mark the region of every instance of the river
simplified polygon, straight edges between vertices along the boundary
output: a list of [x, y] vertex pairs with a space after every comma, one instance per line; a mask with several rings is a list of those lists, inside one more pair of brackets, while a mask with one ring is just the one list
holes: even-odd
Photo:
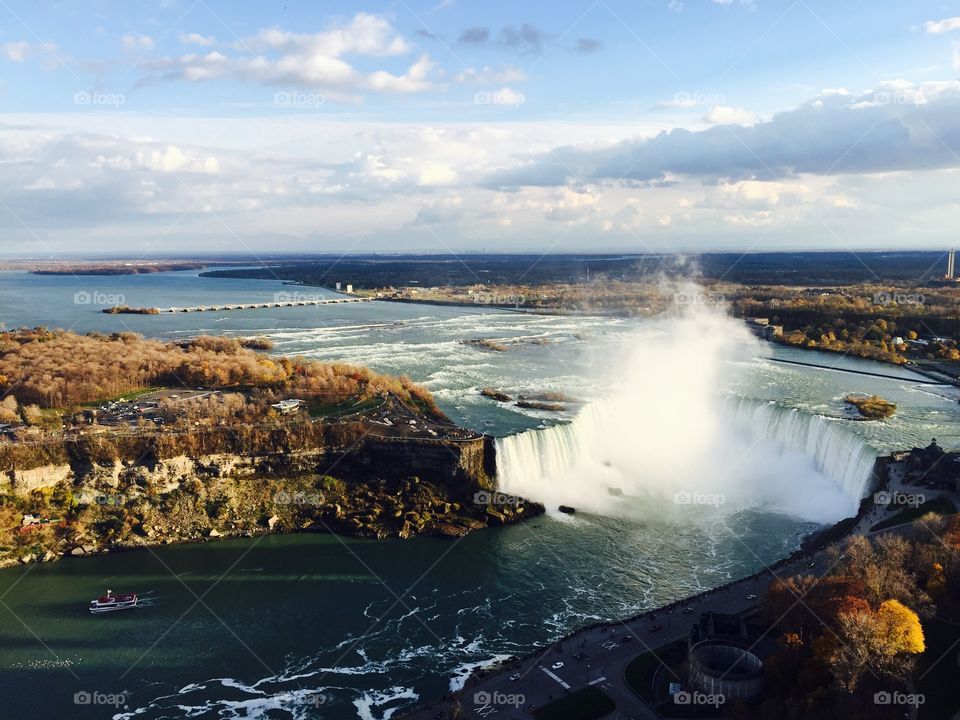
[[[454, 421], [498, 436], [501, 453], [513, 453], [511, 482], [536, 491], [535, 475], [556, 455], [587, 480], [624, 491], [623, 505], [569, 516], [552, 513], [524, 525], [476, 533], [454, 542], [426, 538], [377, 542], [311, 534], [187, 545], [10, 569], [0, 572], [0, 702], [4, 717], [179, 718], [386, 718], [456, 687], [470, 669], [500, 656], [526, 652], [586, 623], [629, 615], [754, 571], [795, 549], [802, 536], [855, 507], [864, 457], [936, 439], [946, 447], [959, 447], [957, 390], [918, 383], [910, 372], [865, 361], [755, 344], [726, 326], [734, 346], [730, 351], [662, 355], [678, 333], [671, 323], [595, 317], [536, 316], [487, 309], [380, 303], [158, 316], [106, 316], [95, 303], [121, 296], [128, 305], [170, 306], [271, 300], [278, 293], [323, 293], [269, 281], [205, 279], [192, 272], [106, 278], [42, 276], [0, 272], [0, 318], [7, 327], [42, 324], [82, 331], [133, 331], [169, 339], [204, 333], [270, 336], [278, 353], [359, 363], [424, 382]], [[726, 438], [727, 426], [751, 449], [759, 442], [762, 451], [712, 490], [729, 495], [724, 508], [668, 503], [651, 491], [683, 464], [688, 445], [711, 457], [710, 438]], [[560, 390], [579, 400], [564, 413], [524, 410], [479, 396], [486, 385], [517, 394]], [[842, 399], [847, 392], [878, 393], [900, 405], [895, 417], [880, 424], [845, 420]], [[622, 422], [638, 441], [636, 449], [603, 425], [618, 413], [618, 390], [625, 371], [656, 406], [632, 403]], [[91, 617], [85, 604], [107, 588], [141, 592], [146, 606], [132, 613]], [[898, 381], [769, 362], [771, 356], [895, 374]], [[703, 423], [689, 409], [705, 392], [697, 378], [709, 376], [718, 397], [705, 407], [720, 420]], [[671, 439], [669, 468], [634, 466], [661, 437]], [[461, 342], [486, 337], [507, 344], [507, 352], [492, 352]], [[694, 462], [684, 477], [700, 477], [704, 470]], [[807, 504], [802, 496], [816, 493], [823, 501]], [[583, 437], [614, 439], [585, 444]]]

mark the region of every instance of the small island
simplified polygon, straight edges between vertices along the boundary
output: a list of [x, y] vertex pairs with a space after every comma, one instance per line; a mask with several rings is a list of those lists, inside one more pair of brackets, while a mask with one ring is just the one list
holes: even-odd
[[152, 315], [160, 314], [158, 308], [138, 307], [132, 307], [125, 305], [121, 305], [119, 306], [114, 306], [103, 309], [102, 312], [106, 314], [129, 314]]
[[845, 396], [845, 402], [855, 407], [863, 418], [872, 420], [890, 418], [895, 412], [898, 406], [876, 395], [870, 396], [852, 395]]
[[502, 505], [486, 500], [494, 486], [492, 439], [451, 423], [426, 389], [405, 377], [384, 376], [362, 367], [263, 354], [272, 346], [267, 338], [198, 337], [176, 342], [149, 341], [134, 333], [80, 334], [36, 328], [0, 334], [0, 567], [146, 546], [277, 532], [331, 532], [375, 538], [427, 536], [456, 537], [487, 526], [508, 524], [543, 512], [541, 505], [524, 501]]

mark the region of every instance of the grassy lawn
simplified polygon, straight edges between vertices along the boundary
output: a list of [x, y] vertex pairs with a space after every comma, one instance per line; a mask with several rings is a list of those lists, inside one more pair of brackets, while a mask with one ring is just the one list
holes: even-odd
[[663, 662], [669, 667], [681, 661], [685, 654], [686, 641], [675, 641], [638, 656], [627, 665], [624, 672], [626, 682], [635, 692], [645, 699], [653, 703], [666, 692], [664, 687], [659, 694], [658, 689], [653, 687], [654, 675]]
[[921, 657], [915, 677], [917, 678], [917, 691], [925, 696], [925, 703], [919, 707], [919, 720], [950, 720], [960, 709], [960, 700], [955, 687], [960, 659], [960, 627], [934, 619], [923, 623], [926, 645], [926, 649]]
[[535, 710], [533, 714], [536, 720], [596, 720], [612, 712], [615, 708], [615, 704], [603, 691], [591, 685], [570, 695]]
[[872, 531], [881, 530], [915, 520], [929, 512], [935, 512], [943, 514], [952, 514], [956, 512], [956, 509], [951, 501], [947, 498], [940, 497], [924, 503], [914, 508], [908, 508], [887, 519], [880, 522], [871, 527]]
[[338, 417], [372, 410], [378, 407], [383, 403], [382, 399], [374, 397], [358, 402], [351, 400], [338, 403], [331, 403], [318, 400], [313, 400], [306, 403], [307, 410], [310, 416], [315, 418], [326, 417]]

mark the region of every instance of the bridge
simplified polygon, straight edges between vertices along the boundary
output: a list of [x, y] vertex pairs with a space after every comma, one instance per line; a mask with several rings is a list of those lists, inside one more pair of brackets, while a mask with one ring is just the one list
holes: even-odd
[[374, 298], [358, 297], [349, 298], [309, 299], [286, 301], [278, 301], [254, 303], [209, 305], [179, 307], [159, 308], [154, 309], [156, 314], [226, 311], [305, 306], [313, 306], [367, 302], [371, 302]]

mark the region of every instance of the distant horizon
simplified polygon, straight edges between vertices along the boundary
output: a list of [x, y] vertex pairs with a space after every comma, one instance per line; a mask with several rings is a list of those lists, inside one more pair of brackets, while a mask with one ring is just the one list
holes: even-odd
[[240, 261], [252, 265], [285, 259], [297, 259], [353, 257], [429, 257], [444, 258], [500, 256], [585, 257], [674, 257], [712, 255], [750, 256], [777, 255], [836, 254], [844, 255], [899, 254], [910, 255], [939, 254], [945, 257], [955, 246], [939, 248], [865, 248], [853, 250], [822, 248], [732, 249], [685, 250], [653, 252], [622, 249], [576, 250], [550, 250], [528, 249], [487, 251], [470, 249], [459, 251], [438, 252], [434, 250], [363, 251], [275, 251], [257, 253], [256, 258], [245, 252], [210, 252], [206, 251], [155, 253], [140, 255], [127, 255], [110, 251], [75, 253], [62, 253], [52, 257], [15, 253], [0, 252], [0, 259], [9, 262], [50, 262], [107, 261], [133, 264], [166, 261], [194, 262], [223, 260]]

